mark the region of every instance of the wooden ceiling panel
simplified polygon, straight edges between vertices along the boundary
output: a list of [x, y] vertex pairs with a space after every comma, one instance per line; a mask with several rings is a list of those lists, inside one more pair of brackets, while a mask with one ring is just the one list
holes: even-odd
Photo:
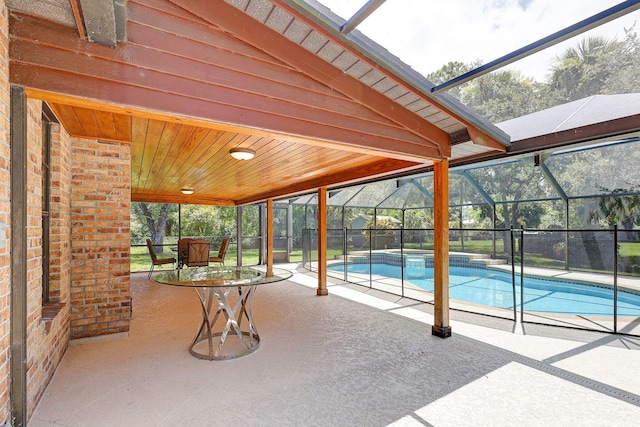
[[68, 133], [72, 136], [114, 141], [131, 141], [131, 117], [127, 115], [114, 113], [113, 112], [82, 108], [56, 103], [49, 103], [50, 106], [58, 118], [63, 122]]
[[84, 130], [82, 124], [75, 113], [75, 110], [73, 106], [57, 103], [49, 103], [51, 108], [58, 118], [64, 125], [67, 132], [72, 136], [80, 136], [85, 135]]

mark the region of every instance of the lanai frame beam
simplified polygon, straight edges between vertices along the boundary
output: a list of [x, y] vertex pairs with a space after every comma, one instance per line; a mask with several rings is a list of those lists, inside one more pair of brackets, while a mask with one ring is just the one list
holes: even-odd
[[628, 0], [563, 29], [490, 62], [432, 88], [431, 92], [435, 94], [441, 93], [453, 88], [473, 79], [498, 69], [580, 34], [634, 11], [640, 9], [640, 0]]

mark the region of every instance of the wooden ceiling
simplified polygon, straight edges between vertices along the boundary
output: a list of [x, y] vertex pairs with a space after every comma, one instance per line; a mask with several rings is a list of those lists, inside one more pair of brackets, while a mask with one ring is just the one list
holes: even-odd
[[[71, 136], [131, 143], [132, 201], [229, 205], [250, 203], [426, 167], [436, 160], [451, 156], [451, 134], [345, 73], [309, 50], [298, 46], [223, 0], [129, 0], [127, 4], [127, 42], [112, 48], [82, 40], [77, 29], [25, 11], [12, 10], [10, 21], [10, 81], [26, 88], [29, 97], [46, 101]], [[468, 134], [479, 135], [485, 153], [504, 149], [476, 128], [468, 128]], [[257, 157], [246, 162], [230, 158], [229, 149], [237, 147], [253, 149]], [[194, 188], [194, 195], [183, 196], [181, 188]]]
[[[59, 96], [28, 89], [29, 96], [48, 99], [52, 109], [72, 136], [110, 141], [131, 141], [132, 200], [158, 202], [174, 202], [177, 195], [190, 203], [204, 203], [222, 205], [242, 204], [286, 194], [294, 194], [336, 182], [335, 172], [340, 175], [339, 179], [348, 181], [368, 176], [383, 174], [418, 163], [379, 157], [352, 151], [328, 148], [321, 145], [309, 144], [225, 130], [187, 119], [179, 121], [157, 117], [153, 114], [135, 115], [125, 112], [104, 111], [80, 106], [86, 102], [65, 98], [62, 104]], [[228, 150], [238, 147], [256, 151], [256, 157], [248, 161], [234, 160]], [[180, 195], [181, 188], [192, 188], [195, 194], [186, 197]]]

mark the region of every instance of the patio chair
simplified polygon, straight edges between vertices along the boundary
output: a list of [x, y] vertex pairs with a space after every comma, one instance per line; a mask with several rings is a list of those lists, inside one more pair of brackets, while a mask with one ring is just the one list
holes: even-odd
[[224, 238], [221, 243], [217, 256], [210, 257], [209, 261], [212, 263], [220, 263], [224, 266], [224, 261], [226, 254], [229, 242], [229, 238]]
[[209, 266], [210, 246], [210, 242], [206, 240], [193, 240], [188, 243], [187, 257], [185, 262], [188, 267], [203, 266]]
[[194, 241], [196, 239], [188, 238], [183, 238], [178, 240], [178, 249], [177, 253], [178, 263], [178, 268], [182, 268], [186, 261], [188, 253], [188, 249], [189, 243]]
[[155, 266], [158, 265], [158, 266], [165, 265], [170, 263], [175, 264], [177, 259], [172, 257], [168, 258], [158, 258], [151, 240], [150, 239], [146, 239], [147, 244], [151, 259], [152, 262], [150, 270], [148, 274], [148, 278], [150, 279]]

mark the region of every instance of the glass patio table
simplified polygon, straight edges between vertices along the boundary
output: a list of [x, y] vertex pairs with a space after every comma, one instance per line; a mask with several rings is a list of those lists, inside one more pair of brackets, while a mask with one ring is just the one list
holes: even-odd
[[260, 266], [227, 267], [223, 266], [191, 267], [158, 274], [153, 278], [158, 283], [195, 289], [201, 305], [202, 319], [189, 349], [190, 353], [197, 358], [212, 360], [221, 360], [230, 359], [246, 355], [256, 350], [260, 343], [260, 338], [252, 317], [252, 304], [257, 286], [285, 280], [291, 277], [292, 273], [286, 270], [273, 268], [271, 275], [267, 275], [266, 267]]

